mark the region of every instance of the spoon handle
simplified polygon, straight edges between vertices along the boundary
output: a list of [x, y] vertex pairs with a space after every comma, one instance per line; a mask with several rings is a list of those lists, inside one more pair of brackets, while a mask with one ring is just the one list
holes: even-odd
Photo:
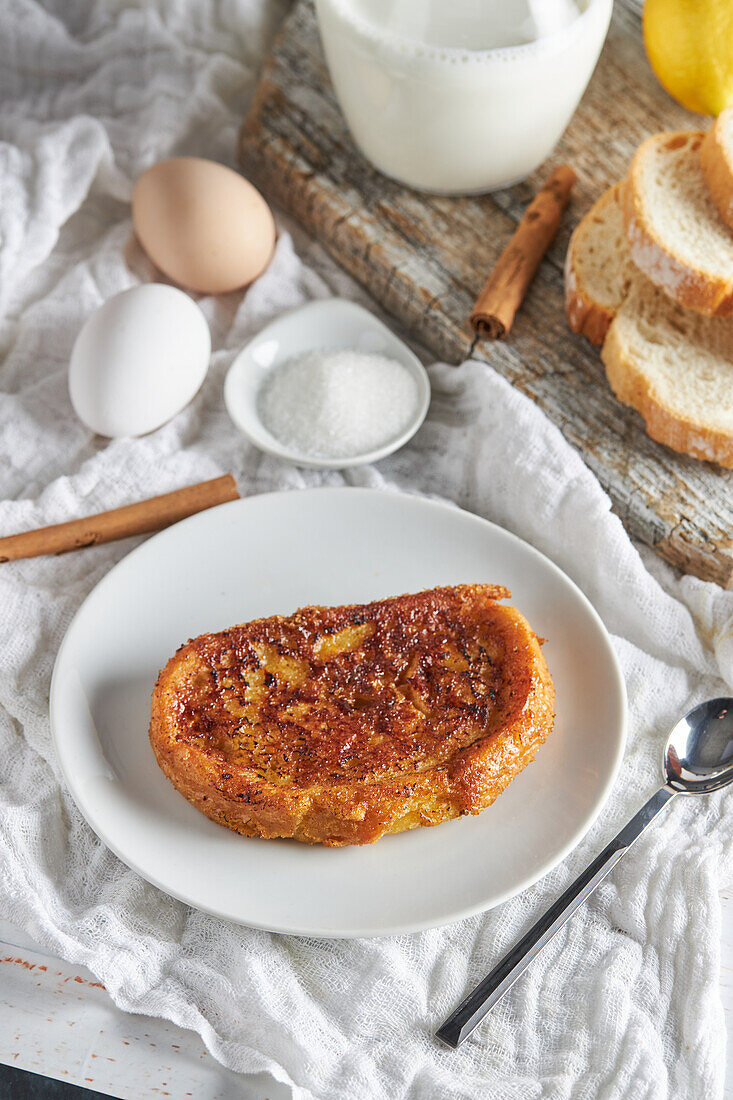
[[436, 1032], [436, 1036], [450, 1047], [458, 1048], [490, 1010], [507, 991], [546, 944], [607, 875], [641, 833], [677, 792], [664, 785], [637, 813], [485, 978], [480, 982]]

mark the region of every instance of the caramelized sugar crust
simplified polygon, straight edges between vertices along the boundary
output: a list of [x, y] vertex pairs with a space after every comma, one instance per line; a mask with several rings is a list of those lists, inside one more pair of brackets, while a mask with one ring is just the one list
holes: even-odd
[[554, 688], [537, 638], [520, 612], [497, 602], [510, 596], [507, 589], [484, 584], [440, 588], [363, 605], [303, 608], [289, 617], [274, 616], [196, 638], [179, 649], [160, 674], [153, 693], [150, 738], [159, 765], [178, 790], [208, 817], [247, 836], [284, 837], [325, 845], [367, 844], [386, 834], [482, 811], [531, 760], [554, 724]]

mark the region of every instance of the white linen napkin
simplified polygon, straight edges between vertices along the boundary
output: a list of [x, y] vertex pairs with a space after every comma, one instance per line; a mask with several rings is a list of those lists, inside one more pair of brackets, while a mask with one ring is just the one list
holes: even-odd
[[133, 243], [126, 195], [140, 169], [170, 153], [195, 153], [231, 162], [236, 133], [265, 44], [285, 5], [261, 0], [116, 2], [8, 0], [0, 13], [0, 529], [4, 534], [127, 503], [231, 470], [245, 493], [324, 484], [387, 487], [442, 496], [505, 526], [546, 552], [583, 587], [611, 631], [626, 677], [631, 709], [629, 743], [619, 782], [600, 820], [571, 857], [532, 889], [488, 914], [420, 935], [350, 942], [302, 940], [253, 931], [198, 913], [162, 894], [120, 863], [91, 832], [63, 786], [50, 741], [47, 698], [53, 661], [64, 631], [84, 596], [133, 543], [0, 566], [0, 913], [68, 960], [91, 967], [123, 1009], [164, 1016], [198, 1031], [216, 1058], [241, 1073], [268, 1072], [304, 1100], [435, 1098], [675, 1098], [711, 1100], [722, 1095], [724, 1028], [718, 990], [720, 887], [733, 880], [731, 793], [674, 803], [553, 942], [459, 1053], [441, 1049], [431, 1037], [437, 1023], [657, 786], [661, 742], [675, 718], [696, 702], [733, 689], [733, 594], [672, 572], [649, 551], [634, 547], [593, 475], [539, 411], [484, 364], [430, 367], [434, 397], [427, 423], [408, 447], [377, 465], [342, 474], [298, 470], [254, 451], [230, 423], [222, 403], [222, 379], [238, 347], [284, 309], [332, 292], [364, 297], [316, 246], [281, 219], [278, 249], [270, 269], [247, 294], [202, 300], [216, 348], [207, 380], [194, 402], [171, 422], [145, 438], [109, 441], [94, 437], [73, 417], [65, 377], [73, 339], [88, 314], [111, 294], [151, 274]]

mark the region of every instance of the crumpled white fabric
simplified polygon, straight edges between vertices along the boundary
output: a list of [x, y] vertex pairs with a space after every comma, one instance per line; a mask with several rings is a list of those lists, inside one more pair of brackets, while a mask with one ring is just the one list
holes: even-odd
[[722, 1096], [725, 1038], [718, 990], [720, 887], [733, 880], [731, 794], [677, 801], [641, 840], [458, 1054], [438, 1047], [433, 1028], [659, 783], [661, 743], [673, 720], [695, 702], [733, 688], [733, 594], [672, 572], [649, 551], [634, 548], [593, 475], [538, 409], [483, 364], [430, 367], [434, 398], [426, 424], [409, 447], [377, 465], [341, 474], [299, 470], [256, 452], [233, 427], [222, 404], [222, 379], [237, 349], [282, 310], [333, 292], [365, 296], [303, 235], [281, 218], [277, 253], [268, 271], [248, 293], [202, 300], [215, 348], [207, 380], [194, 402], [171, 422], [146, 438], [109, 441], [93, 436], [74, 418], [67, 392], [67, 363], [76, 332], [92, 310], [116, 291], [154, 276], [132, 238], [127, 198], [132, 181], [147, 164], [172, 153], [202, 154], [232, 163], [236, 131], [254, 85], [257, 65], [286, 4], [261, 0], [108, 0], [5, 0], [0, 17], [0, 531], [4, 534], [120, 505], [231, 470], [245, 493], [331, 483], [396, 488], [442, 496], [505, 526], [546, 552], [583, 587], [613, 634], [631, 700], [630, 736], [620, 780], [600, 820], [571, 857], [536, 886], [492, 913], [420, 935], [356, 942], [300, 940], [248, 930], [191, 910], [154, 889], [112, 856], [84, 822], [62, 783], [49, 734], [48, 693], [53, 661], [65, 629], [84, 597], [132, 543], [0, 566], [0, 913], [66, 958], [92, 967], [120, 1006], [197, 1029], [216, 1058], [240, 1073], [268, 1072], [300, 1098], [546, 1100], [674, 1097], [707, 1100]]

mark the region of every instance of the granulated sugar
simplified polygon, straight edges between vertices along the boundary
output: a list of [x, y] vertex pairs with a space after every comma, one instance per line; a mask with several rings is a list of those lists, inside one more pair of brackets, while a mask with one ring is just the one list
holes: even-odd
[[383, 356], [351, 350], [321, 351], [313, 350], [291, 359], [274, 369], [260, 391], [258, 402], [258, 411], [263, 424], [283, 446], [314, 458], [349, 458], [377, 449], [402, 433], [412, 420], [418, 400], [418, 387], [413, 377], [401, 363]]

